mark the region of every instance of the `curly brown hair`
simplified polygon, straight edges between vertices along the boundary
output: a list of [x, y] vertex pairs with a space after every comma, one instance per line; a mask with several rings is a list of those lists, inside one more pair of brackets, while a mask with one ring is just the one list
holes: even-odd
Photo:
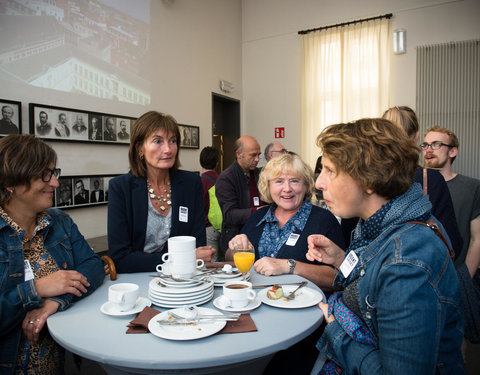
[[338, 170], [350, 176], [365, 190], [371, 189], [377, 194], [387, 199], [391, 199], [406, 192], [412, 185], [419, 158], [419, 150], [414, 143], [401, 128], [396, 126], [386, 119], [374, 118], [367, 118], [348, 123], [343, 123], [329, 126], [317, 137], [316, 144], [323, 150], [323, 155], [329, 158]]

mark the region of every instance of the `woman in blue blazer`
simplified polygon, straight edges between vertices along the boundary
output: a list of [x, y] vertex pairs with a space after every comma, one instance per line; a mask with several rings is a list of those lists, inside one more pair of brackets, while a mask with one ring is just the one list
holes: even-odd
[[161, 257], [168, 249], [168, 238], [181, 235], [196, 236], [197, 257], [206, 261], [210, 260], [215, 251], [211, 246], [205, 246], [206, 238], [203, 214], [202, 184], [199, 176], [191, 172], [179, 170], [179, 145], [181, 140], [178, 125], [172, 116], [150, 110], [139, 118], [132, 129], [129, 153], [130, 173], [111, 179], [109, 184], [108, 201], [108, 233], [109, 255], [114, 261], [118, 272], [133, 272], [154, 271], [156, 266], [162, 262]]

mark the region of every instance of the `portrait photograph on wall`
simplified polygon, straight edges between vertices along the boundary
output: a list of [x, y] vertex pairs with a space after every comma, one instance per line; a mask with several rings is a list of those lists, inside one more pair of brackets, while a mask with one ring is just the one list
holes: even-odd
[[21, 118], [21, 102], [17, 101], [13, 101], [4, 99], [0, 99], [1, 116], [0, 123], [0, 137], [11, 134], [20, 134], [22, 129]]
[[117, 175], [95, 175], [93, 176], [63, 176], [59, 178], [59, 187], [55, 190], [54, 203], [54, 207], [61, 208], [74, 208], [105, 204], [108, 202], [108, 182]]
[[52, 140], [90, 142], [95, 142], [119, 144], [128, 144], [130, 140], [130, 129], [135, 119], [130, 117], [86, 111], [77, 110], [75, 109], [30, 103], [29, 107], [30, 119], [30, 133], [42, 138]]
[[178, 124], [179, 127], [181, 138], [180, 148], [186, 148], [199, 149], [199, 127], [197, 126], [184, 125]]

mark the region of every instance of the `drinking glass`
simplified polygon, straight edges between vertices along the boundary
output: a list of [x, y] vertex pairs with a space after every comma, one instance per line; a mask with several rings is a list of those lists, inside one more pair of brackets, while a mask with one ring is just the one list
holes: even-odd
[[245, 280], [247, 274], [253, 265], [255, 260], [255, 252], [254, 247], [250, 243], [246, 246], [239, 243], [234, 246], [233, 251], [233, 256], [235, 265], [242, 274], [243, 275], [242, 280]]

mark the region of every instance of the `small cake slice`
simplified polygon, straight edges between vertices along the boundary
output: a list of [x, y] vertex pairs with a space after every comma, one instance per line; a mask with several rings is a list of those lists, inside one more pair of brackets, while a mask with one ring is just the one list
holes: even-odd
[[283, 289], [282, 287], [278, 285], [274, 285], [271, 289], [267, 291], [267, 297], [270, 299], [276, 300], [279, 299], [284, 296]]

